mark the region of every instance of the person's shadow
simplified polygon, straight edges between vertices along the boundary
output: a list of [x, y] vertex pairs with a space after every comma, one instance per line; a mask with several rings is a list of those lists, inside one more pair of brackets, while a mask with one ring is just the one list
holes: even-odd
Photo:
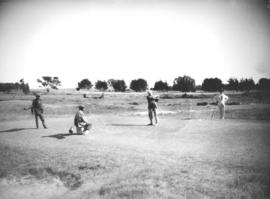
[[11, 128], [13, 129], [1, 130], [0, 133], [16, 132], [26, 130], [30, 130], [35, 129], [37, 128]]
[[58, 133], [60, 134], [56, 134], [47, 136], [42, 136], [42, 138], [53, 138], [60, 139], [64, 139], [69, 136], [76, 135], [82, 135], [80, 134], [75, 133], [73, 134], [65, 133], [67, 134], [62, 133]]
[[107, 124], [110, 126], [121, 126], [125, 127], [126, 125], [126, 127], [139, 126], [149, 126], [145, 124]]

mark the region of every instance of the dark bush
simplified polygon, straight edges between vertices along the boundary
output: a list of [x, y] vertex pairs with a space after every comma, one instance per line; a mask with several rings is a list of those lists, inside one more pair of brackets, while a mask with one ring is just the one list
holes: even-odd
[[169, 89], [168, 83], [166, 82], [164, 82], [160, 80], [160, 81], [155, 82], [153, 90], [164, 91], [168, 91]]
[[137, 92], [141, 92], [146, 90], [148, 86], [147, 81], [143, 79], [134, 79], [136, 80], [132, 80], [130, 84], [130, 89], [131, 89]]
[[78, 83], [78, 88], [77, 86], [76, 90], [85, 89], [91, 89], [93, 85], [90, 80], [86, 79], [84, 79], [79, 82]]
[[173, 83], [173, 90], [175, 90], [185, 92], [194, 92], [196, 89], [195, 80], [192, 78], [188, 76], [185, 76], [176, 78], [175, 79]]
[[119, 80], [111, 79], [109, 80], [108, 81], [108, 85], [110, 85], [114, 90], [115, 91], [119, 92], [123, 92], [125, 91], [127, 87], [125, 81], [123, 80]]
[[99, 90], [103, 90], [103, 91], [108, 89], [108, 85], [106, 81], [104, 81], [98, 80], [95, 84], [95, 88]]
[[258, 89], [263, 90], [270, 90], [270, 79], [265, 78], [261, 78], [258, 83]]
[[220, 90], [223, 86], [222, 81], [218, 78], [208, 78], [204, 79], [204, 80], [202, 84], [202, 90], [206, 91], [210, 91], [212, 92]]
[[209, 104], [206, 102], [199, 102], [198, 101], [197, 106], [205, 106]]
[[228, 84], [226, 89], [231, 90], [239, 90], [239, 81], [235, 78], [231, 78], [228, 80]]
[[26, 94], [30, 93], [30, 89], [29, 84], [24, 82], [24, 79], [22, 79], [18, 82], [14, 83], [0, 83], [0, 91], [5, 92], [9, 92], [13, 90], [14, 91], [21, 91], [25, 94]]
[[255, 89], [255, 83], [253, 79], [251, 78], [247, 79], [248, 78], [244, 79], [241, 79], [239, 83], [239, 89], [242, 91], [249, 91], [253, 89]]

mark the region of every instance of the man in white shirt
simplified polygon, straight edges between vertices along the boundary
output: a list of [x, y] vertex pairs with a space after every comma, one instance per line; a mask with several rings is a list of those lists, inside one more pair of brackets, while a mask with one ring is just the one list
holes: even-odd
[[85, 134], [89, 133], [90, 127], [91, 129], [91, 124], [90, 124], [85, 116], [84, 112], [83, 112], [85, 107], [82, 105], [81, 105], [78, 107], [79, 109], [76, 114], [74, 120], [74, 125], [75, 125], [77, 129], [77, 133], [81, 134]]
[[220, 115], [220, 119], [224, 119], [225, 117], [225, 107], [227, 100], [228, 102], [229, 97], [227, 96], [223, 93], [224, 91], [223, 87], [221, 90], [220, 88], [220, 94], [218, 94], [218, 95], [214, 97], [214, 99], [217, 103], [219, 109]]

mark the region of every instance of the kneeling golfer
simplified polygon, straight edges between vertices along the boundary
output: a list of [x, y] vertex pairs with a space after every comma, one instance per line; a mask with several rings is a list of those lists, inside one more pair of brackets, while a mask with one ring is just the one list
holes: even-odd
[[88, 134], [91, 127], [92, 126], [87, 120], [84, 113], [84, 108], [86, 108], [82, 105], [81, 105], [77, 108], [79, 109], [76, 114], [74, 120], [74, 125], [75, 125], [77, 129], [77, 133], [80, 134]]
[[153, 116], [154, 116], [156, 124], [158, 124], [158, 120], [157, 113], [156, 108], [157, 110], [157, 106], [156, 101], [157, 103], [159, 99], [157, 95], [156, 97], [153, 96], [151, 91], [147, 91], [147, 95], [148, 109], [148, 114], [150, 122], [148, 125], [154, 125], [153, 122]]

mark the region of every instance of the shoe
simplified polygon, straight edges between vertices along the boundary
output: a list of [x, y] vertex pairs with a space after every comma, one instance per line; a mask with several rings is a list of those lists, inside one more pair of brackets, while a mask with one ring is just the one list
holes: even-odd
[[151, 126], [155, 124], [152, 123], [148, 123], [150, 124], [147, 124], [147, 126]]

